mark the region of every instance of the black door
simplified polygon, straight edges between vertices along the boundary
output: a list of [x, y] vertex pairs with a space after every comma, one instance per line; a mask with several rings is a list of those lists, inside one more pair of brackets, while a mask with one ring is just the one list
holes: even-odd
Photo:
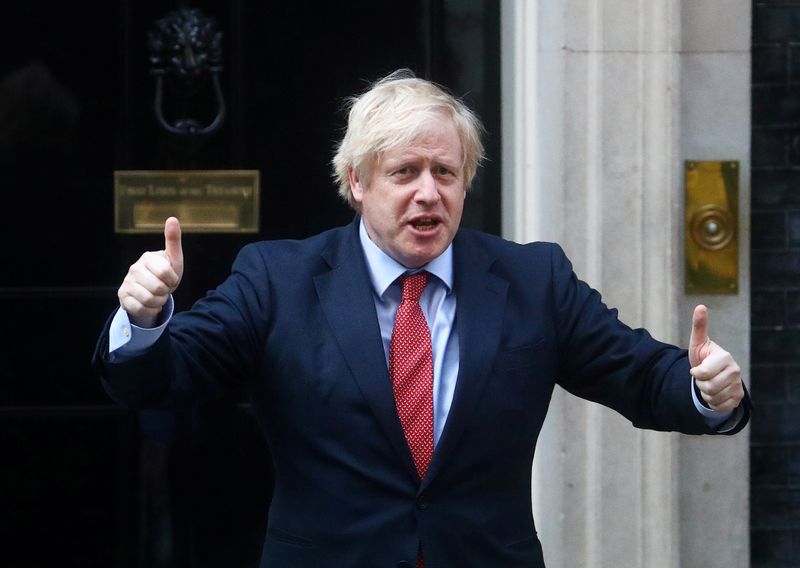
[[[260, 233], [245, 235], [185, 235], [186, 275], [175, 301], [180, 310], [224, 278], [238, 249], [250, 240], [304, 237], [352, 219], [352, 212], [338, 199], [328, 165], [344, 124], [343, 99], [364, 89], [368, 82], [403, 66], [449, 87], [479, 113], [487, 128], [488, 161], [467, 201], [464, 224], [497, 233], [500, 227], [499, 3], [493, 0], [423, 0], [343, 2], [245, 0], [181, 2], [142, 0], [67, 2], [29, 0], [6, 3], [0, 23], [0, 267], [0, 561], [2, 566], [160, 567], [257, 566], [271, 491], [270, 456], [241, 392], [191, 410], [136, 412], [112, 404], [88, 364], [97, 334], [116, 305], [116, 289], [128, 266], [144, 251], [163, 248], [162, 236], [114, 234], [113, 171], [138, 169], [252, 169], [261, 173]], [[156, 21], [179, 8], [196, 8], [222, 31], [221, 87], [228, 114], [220, 129], [206, 137], [169, 135], [156, 123], [147, 38]], [[214, 116], [214, 96], [194, 93], [189, 106], [201, 121]]]

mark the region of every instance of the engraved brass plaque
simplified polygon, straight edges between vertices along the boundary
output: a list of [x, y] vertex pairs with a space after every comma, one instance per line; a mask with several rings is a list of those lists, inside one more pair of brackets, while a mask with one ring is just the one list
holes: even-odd
[[256, 170], [180, 170], [170, 171], [149, 170], [145, 171], [114, 171], [115, 199], [115, 233], [159, 233], [163, 231], [164, 221], [170, 216], [175, 216], [180, 220], [182, 231], [189, 233], [255, 233], [259, 231], [260, 172]]
[[738, 222], [739, 166], [738, 161], [686, 161], [685, 166], [685, 289], [687, 294], [738, 294]]

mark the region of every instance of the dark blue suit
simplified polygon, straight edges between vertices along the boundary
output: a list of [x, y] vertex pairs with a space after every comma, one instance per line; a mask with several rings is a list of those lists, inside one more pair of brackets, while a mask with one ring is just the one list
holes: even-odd
[[555, 385], [619, 411], [638, 427], [694, 433], [712, 433], [693, 405], [686, 351], [653, 340], [645, 331], [627, 328], [602, 303], [598, 294], [576, 278], [560, 247], [548, 243], [519, 245], [474, 231], [460, 230], [454, 241], [454, 282], [460, 350], [460, 371], [451, 410], [428, 472], [420, 485], [397, 418], [357, 222], [302, 241], [261, 242], [242, 249], [230, 277], [189, 312], [176, 315], [166, 332], [147, 355], [120, 365], [104, 362], [108, 338], [102, 337], [96, 356], [109, 394], [123, 404], [137, 406], [187, 402], [233, 383], [244, 382], [273, 454], [276, 481], [262, 563], [262, 567], [292, 566], [392, 567], [404, 560], [413, 565], [421, 541], [427, 568], [544, 566], [532, 516], [530, 475], [535, 445]]

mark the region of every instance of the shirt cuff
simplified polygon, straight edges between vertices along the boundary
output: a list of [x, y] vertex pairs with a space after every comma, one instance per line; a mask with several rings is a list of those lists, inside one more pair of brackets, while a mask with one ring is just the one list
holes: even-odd
[[[703, 417], [707, 425], [718, 432], [722, 432], [725, 430], [716, 430], [722, 425], [729, 421], [730, 418], [734, 415], [734, 411], [719, 412], [705, 406], [699, 399], [694, 384], [695, 378], [690, 376], [691, 384], [691, 389], [693, 401], [698, 411]], [[735, 426], [738, 421], [737, 419], [731, 427]], [[737, 408], [737, 411], [742, 410]]]
[[153, 328], [144, 328], [131, 324], [127, 312], [121, 307], [117, 310], [109, 328], [109, 355], [113, 361], [119, 357], [133, 357], [145, 351], [159, 339], [172, 317], [174, 310], [174, 301], [170, 295], [159, 316], [160, 324]]

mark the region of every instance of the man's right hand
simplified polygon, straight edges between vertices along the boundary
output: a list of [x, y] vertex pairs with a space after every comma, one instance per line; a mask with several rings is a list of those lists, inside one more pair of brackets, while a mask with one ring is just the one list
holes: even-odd
[[165, 243], [165, 250], [146, 252], [131, 266], [118, 291], [118, 296], [121, 306], [127, 313], [132, 324], [144, 328], [155, 327], [158, 315], [172, 293], [179, 285], [183, 272], [183, 259], [180, 224], [177, 218], [171, 217], [166, 220], [164, 229]]

